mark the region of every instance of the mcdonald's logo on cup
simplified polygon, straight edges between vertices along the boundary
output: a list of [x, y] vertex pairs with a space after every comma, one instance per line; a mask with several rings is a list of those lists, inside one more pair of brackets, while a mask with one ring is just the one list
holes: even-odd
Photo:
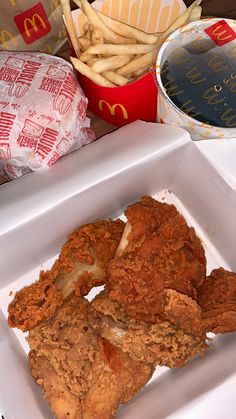
[[13, 18], [16, 24], [18, 29], [22, 36], [26, 44], [30, 44], [41, 38], [50, 32], [51, 27], [44, 9], [43, 5], [39, 2], [31, 8], [18, 15]]
[[98, 105], [100, 110], [102, 111], [103, 109], [103, 104], [105, 104], [108, 108], [110, 112], [110, 114], [114, 116], [115, 114], [116, 108], [120, 108], [123, 114], [123, 118], [126, 119], [128, 119], [128, 113], [126, 109], [122, 104], [118, 103], [116, 103], [112, 105], [109, 104], [109, 102], [103, 99], [100, 100]]
[[229, 25], [225, 20], [220, 20], [206, 29], [204, 30], [207, 34], [218, 46], [222, 46], [236, 39], [236, 33]]

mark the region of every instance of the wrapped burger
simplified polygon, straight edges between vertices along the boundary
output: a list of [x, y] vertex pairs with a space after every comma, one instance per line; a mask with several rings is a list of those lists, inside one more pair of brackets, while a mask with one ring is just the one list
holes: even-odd
[[71, 64], [60, 58], [41, 53], [25, 52], [14, 52], [0, 51], [0, 175], [6, 176], [10, 180], [30, 172], [49, 167], [61, 157], [93, 141], [95, 137], [90, 127], [90, 121], [86, 116], [87, 100], [74, 74]]

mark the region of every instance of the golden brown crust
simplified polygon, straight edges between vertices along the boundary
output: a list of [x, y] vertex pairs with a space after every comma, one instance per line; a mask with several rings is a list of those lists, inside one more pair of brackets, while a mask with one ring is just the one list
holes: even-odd
[[137, 362], [131, 359], [129, 355], [114, 346], [105, 339], [100, 337], [94, 328], [97, 315], [93, 315], [93, 311], [88, 302], [74, 294], [67, 298], [50, 320], [38, 326], [29, 333], [28, 341], [31, 349], [29, 356], [29, 362], [33, 377], [41, 387], [50, 406], [57, 418], [69, 417], [74, 419], [81, 418], [90, 419], [94, 418], [107, 419], [113, 417], [120, 403], [127, 402], [150, 378], [154, 369], [152, 365]]
[[65, 298], [76, 288], [81, 295], [86, 295], [92, 287], [105, 283], [107, 266], [110, 259], [114, 256], [124, 228], [124, 223], [120, 220], [113, 221], [107, 220], [85, 225], [76, 230], [70, 234], [67, 241], [64, 245], [59, 256], [50, 271], [40, 273], [39, 281], [17, 292], [8, 309], [9, 315], [8, 320], [10, 327], [17, 327], [24, 331], [30, 330], [42, 321], [48, 319]]
[[231, 332], [236, 330], [236, 273], [227, 271], [221, 268], [212, 271], [211, 275], [208, 277], [199, 291], [198, 301], [202, 309], [203, 326], [206, 331], [217, 333]]
[[191, 335], [199, 336], [204, 335], [202, 328], [202, 312], [201, 308], [196, 301], [184, 294], [179, 293], [172, 289], [165, 289], [165, 300], [164, 313], [167, 320], [174, 324], [183, 331]]
[[206, 336], [198, 333], [194, 334], [185, 332], [182, 327], [178, 327], [169, 321], [159, 321], [154, 324], [135, 320], [125, 314], [122, 305], [115, 301], [111, 301], [107, 296], [106, 292], [102, 292], [92, 301], [92, 305], [98, 313], [97, 321], [95, 322], [95, 326], [100, 333], [113, 344], [129, 354], [134, 360], [172, 367], [176, 367], [182, 365], [195, 355], [204, 355], [207, 349]]
[[41, 272], [39, 279], [36, 283], [24, 288], [18, 292], [16, 294], [13, 300], [8, 307], [8, 323], [10, 327], [17, 327], [22, 330], [25, 331], [29, 330], [40, 322], [45, 320], [51, 316], [62, 302], [62, 296], [55, 286], [54, 280], [48, 272]]
[[[214, 270], [206, 280], [206, 260], [203, 247], [193, 228], [189, 228], [186, 222], [174, 206], [160, 203], [145, 195], [141, 201], [131, 206], [125, 211], [128, 221], [123, 236], [124, 222], [110, 220], [84, 225], [70, 235], [51, 271], [41, 273], [38, 282], [18, 292], [9, 307], [9, 325], [18, 327], [25, 331], [30, 330], [28, 341], [30, 345], [29, 363], [33, 377], [41, 387], [55, 416], [59, 419], [109, 419], [114, 416], [120, 403], [128, 402], [147, 382], [153, 373], [155, 364], [178, 368], [195, 355], [204, 355], [208, 347], [206, 335], [207, 330], [219, 333], [236, 330], [236, 274], [220, 269]], [[106, 283], [105, 290], [89, 303], [81, 297], [89, 292], [91, 288]]]
[[196, 235], [194, 229], [188, 227], [186, 221], [178, 212], [175, 207], [160, 203], [148, 197], [144, 197], [141, 202], [129, 207], [126, 213], [131, 226], [131, 231], [128, 236], [128, 244], [121, 255], [112, 260], [109, 267], [109, 279], [107, 283], [107, 287], [109, 298], [118, 302], [123, 305], [127, 315], [136, 319], [154, 323], [160, 318], [166, 320], [164, 311], [165, 289], [172, 289], [189, 297], [196, 300], [198, 289], [205, 280], [206, 270], [206, 261], [203, 248], [200, 241]]
[[149, 196], [146, 195], [141, 198], [141, 201], [129, 206], [126, 210], [125, 214], [128, 220], [132, 227], [131, 232], [129, 236], [129, 242], [136, 241], [146, 234], [156, 230], [162, 223], [179, 214], [174, 205], [170, 205], [163, 203], [161, 203]]

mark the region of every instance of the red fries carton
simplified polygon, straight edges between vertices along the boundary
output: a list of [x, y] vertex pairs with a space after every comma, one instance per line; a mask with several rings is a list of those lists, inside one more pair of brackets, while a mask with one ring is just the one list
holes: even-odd
[[[156, 122], [157, 104], [157, 84], [152, 68], [149, 72], [138, 79], [124, 86], [118, 87], [104, 87], [97, 84], [78, 72], [78, 79], [88, 100], [88, 109], [99, 117], [112, 124], [118, 127], [125, 125], [137, 119], [148, 121]], [[120, 21], [150, 33], [162, 32], [185, 10], [185, 6], [182, 0], [165, 1], [157, 0], [133, 0], [129, 1], [123, 0], [112, 0], [108, 1], [98, 0], [92, 3], [93, 7], [114, 18]], [[86, 18], [79, 8], [71, 13], [78, 38], [83, 31], [83, 26]]]

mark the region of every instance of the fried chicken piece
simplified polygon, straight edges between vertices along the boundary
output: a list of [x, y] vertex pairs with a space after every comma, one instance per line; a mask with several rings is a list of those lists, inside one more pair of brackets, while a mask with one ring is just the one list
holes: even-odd
[[70, 234], [51, 270], [40, 273], [39, 280], [35, 283], [17, 292], [8, 309], [9, 315], [8, 320], [10, 327], [17, 327], [24, 331], [30, 330], [42, 321], [48, 319], [67, 296], [73, 291], [75, 286], [79, 290], [81, 295], [86, 295], [92, 287], [104, 284], [106, 280], [106, 275], [107, 265], [110, 260], [114, 256], [124, 228], [124, 223], [120, 220], [113, 221], [109, 220], [85, 225], [79, 228]]
[[236, 331], [236, 273], [227, 271], [222, 268], [214, 269], [208, 277], [199, 291], [199, 296], [198, 300], [202, 310], [203, 325], [205, 330], [209, 332], [219, 333], [223, 333]]
[[[109, 298], [118, 302], [123, 305], [127, 315], [138, 320], [155, 323], [159, 319], [166, 321], [165, 307], [165, 289], [172, 289], [197, 301], [198, 288], [204, 283], [206, 275], [206, 260], [203, 247], [193, 228], [189, 228], [185, 220], [178, 212], [175, 207], [160, 203], [148, 197], [144, 197], [142, 202], [129, 207], [126, 213], [130, 226], [129, 234], [122, 237], [121, 242], [125, 241], [125, 247], [122, 242], [118, 247], [118, 255], [110, 263], [108, 274], [107, 289]], [[192, 327], [189, 321], [189, 332], [192, 333]], [[187, 325], [185, 321], [185, 331]]]
[[180, 293], [172, 289], [166, 289], [164, 292], [165, 296], [165, 300], [164, 313], [167, 320], [173, 323], [177, 327], [182, 329], [183, 331], [192, 335], [200, 336], [203, 334], [202, 323], [202, 312], [201, 308], [196, 301], [186, 295]]
[[56, 418], [63, 419], [68, 417], [72, 419], [108, 419], [114, 416], [120, 403], [124, 403], [130, 400], [148, 381], [153, 373], [154, 366], [135, 361], [122, 351], [100, 336], [94, 329], [97, 315], [86, 300], [72, 293], [63, 303], [51, 318], [30, 331], [28, 341], [31, 349], [29, 355], [29, 364], [33, 377], [41, 387], [48, 402]]
[[[204, 333], [194, 335], [186, 332], [169, 321], [163, 321], [159, 319], [155, 324], [133, 319], [125, 314], [122, 305], [115, 301], [110, 300], [106, 292], [102, 292], [92, 301], [92, 305], [98, 313], [98, 318], [95, 324], [102, 336], [107, 339], [113, 344], [129, 354], [134, 360], [172, 367], [177, 367], [186, 363], [188, 359], [196, 355], [204, 355], [207, 349], [206, 336]], [[168, 309], [174, 314], [169, 306], [173, 303], [168, 302]], [[191, 319], [194, 318], [196, 313], [194, 312]], [[176, 314], [182, 324], [181, 318]]]
[[123, 253], [125, 249], [129, 250], [128, 243], [138, 241], [142, 236], [146, 234], [156, 230], [163, 222], [167, 221], [171, 218], [176, 216], [179, 213], [174, 205], [169, 205], [165, 203], [161, 203], [149, 196], [146, 195], [141, 198], [141, 201], [129, 206], [125, 211], [125, 214], [128, 220], [119, 245], [117, 249], [116, 255], [119, 256]]

